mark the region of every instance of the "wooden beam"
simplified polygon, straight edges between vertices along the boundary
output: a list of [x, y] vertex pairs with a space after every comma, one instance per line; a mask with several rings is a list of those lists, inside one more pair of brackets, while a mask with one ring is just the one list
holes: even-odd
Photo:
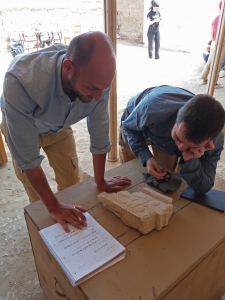
[[8, 162], [6, 153], [3, 141], [1, 131], [0, 133], [0, 164], [5, 163], [7, 163]]
[[[112, 145], [111, 150], [108, 154], [108, 158], [106, 158], [110, 161], [116, 161], [118, 160], [117, 151], [117, 78], [115, 74], [110, 93], [109, 107], [110, 127], [109, 131], [110, 139]], [[104, 19], [105, 31], [111, 39], [113, 43], [115, 52], [116, 54], [116, 42], [117, 44], [116, 35], [116, 15], [117, 11], [116, 6], [116, 0], [104, 0]]]
[[225, 38], [225, 8], [224, 1], [223, 1], [220, 14], [220, 20], [218, 26], [217, 36], [216, 40], [214, 56], [212, 58], [208, 84], [207, 89], [207, 93], [212, 96], [213, 96], [216, 84], [218, 79], [220, 67], [221, 67], [221, 55], [224, 42]]

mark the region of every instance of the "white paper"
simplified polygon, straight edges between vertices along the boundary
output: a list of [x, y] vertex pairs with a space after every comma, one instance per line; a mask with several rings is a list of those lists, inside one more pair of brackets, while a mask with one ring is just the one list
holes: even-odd
[[39, 232], [49, 249], [63, 269], [67, 275], [73, 286], [79, 281], [86, 276], [112, 260], [114, 258], [125, 251], [125, 248], [101, 226], [89, 213], [85, 213], [88, 226], [81, 230], [75, 228], [69, 223], [70, 233], [66, 233], [60, 224], [57, 223], [44, 229]]

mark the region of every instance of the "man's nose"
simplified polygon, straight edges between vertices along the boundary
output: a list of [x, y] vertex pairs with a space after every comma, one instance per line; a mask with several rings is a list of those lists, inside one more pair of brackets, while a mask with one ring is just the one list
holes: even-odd
[[101, 90], [97, 91], [95, 91], [92, 93], [92, 97], [97, 101], [99, 101], [101, 98], [103, 91]]

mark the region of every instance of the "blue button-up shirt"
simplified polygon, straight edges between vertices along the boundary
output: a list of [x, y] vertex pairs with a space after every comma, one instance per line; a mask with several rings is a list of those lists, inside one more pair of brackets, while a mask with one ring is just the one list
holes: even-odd
[[[153, 156], [146, 143], [146, 139], [153, 145], [170, 154], [171, 155], [181, 157], [182, 155], [171, 136], [171, 132], [176, 120], [178, 110], [190, 99], [194, 96], [194, 94], [186, 90], [179, 88], [165, 85], [157, 87], [150, 88], [135, 96], [129, 101], [121, 119], [121, 123], [124, 135], [132, 151], [140, 160], [144, 166], [147, 160]], [[220, 155], [223, 149], [224, 136], [222, 131], [214, 140], [215, 149], [205, 152], [201, 159], [194, 158], [188, 161], [178, 164], [181, 168], [180, 174], [193, 189], [199, 193], [204, 193], [210, 190], [214, 184], [217, 163], [220, 158]]]
[[90, 103], [83, 103], [77, 98], [73, 101], [66, 95], [62, 87], [61, 76], [61, 67], [65, 54], [67, 46], [61, 45], [55, 45], [45, 49], [23, 55], [17, 56], [12, 60], [5, 77], [1, 99], [1, 104], [3, 116], [6, 120], [7, 124], [7, 131], [9, 147], [16, 162], [21, 170], [32, 169], [38, 166], [45, 157], [39, 154], [38, 139], [38, 134], [56, 133], [86, 117], [87, 125], [90, 136], [90, 151], [94, 154], [102, 154], [110, 151], [109, 130], [108, 104], [109, 94], [109, 88], [105, 89], [99, 102], [93, 99]]

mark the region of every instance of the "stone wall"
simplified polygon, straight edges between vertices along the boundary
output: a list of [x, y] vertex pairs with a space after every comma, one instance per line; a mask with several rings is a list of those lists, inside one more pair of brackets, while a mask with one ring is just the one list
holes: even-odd
[[134, 42], [141, 43], [143, 42], [143, 20], [144, 4], [144, 0], [128, 1], [130, 0], [118, 0], [117, 3], [117, 27], [118, 33], [122, 39]]

